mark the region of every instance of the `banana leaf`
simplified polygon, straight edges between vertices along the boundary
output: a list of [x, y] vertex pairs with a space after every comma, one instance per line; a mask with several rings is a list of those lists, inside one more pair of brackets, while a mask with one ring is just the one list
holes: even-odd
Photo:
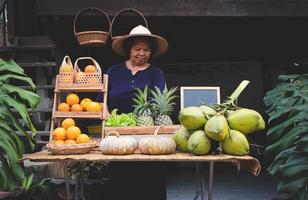
[[269, 173], [277, 178], [279, 182], [277, 188], [278, 191], [283, 192], [287, 192], [289, 195], [288, 199], [292, 200], [296, 199], [303, 200], [307, 200], [308, 194], [307, 188], [308, 178], [308, 127], [308, 74], [302, 75], [287, 75], [279, 76], [277, 85], [272, 90], [267, 92], [264, 98], [264, 103], [266, 107], [266, 112], [269, 116], [269, 120], [268, 120], [270, 127], [267, 133], [268, 144], [264, 152], [265, 158], [271, 162], [268, 168]]
[[8, 143], [8, 145], [11, 145], [14, 150], [15, 153], [18, 154], [18, 147], [13, 138], [11, 137], [10, 136], [10, 135], [5, 132], [4, 129], [3, 130], [0, 126], [0, 132], [1, 136], [0, 137], [3, 141]]
[[306, 133], [308, 131], [308, 127], [303, 127], [305, 128], [299, 127], [294, 127], [294, 128], [278, 140], [272, 144], [266, 147], [265, 152], [269, 159], [271, 159], [275, 156], [280, 152], [287, 148], [291, 147], [301, 135], [302, 134]]
[[3, 132], [10, 135], [10, 136], [14, 141], [14, 145], [13, 145], [16, 150], [17, 153], [19, 158], [20, 157], [23, 155], [24, 151], [24, 145], [22, 141], [20, 139], [15, 133], [14, 131], [4, 120], [0, 119], [0, 129], [3, 129]]
[[306, 186], [306, 182], [308, 181], [308, 171], [305, 171], [307, 172], [297, 174], [297, 175], [289, 177], [284, 178], [278, 183], [277, 190], [280, 192], [291, 192], [299, 189]]
[[3, 140], [4, 139], [1, 134], [0, 137], [0, 147], [7, 155], [7, 157], [6, 157], [9, 164], [10, 168], [12, 171], [12, 172], [17, 179], [18, 181], [22, 181], [24, 177], [23, 171], [19, 163], [19, 158], [17, 154], [11, 146]]
[[2, 72], [6, 71], [6, 73], [10, 73], [8, 72], [19, 74], [19, 75], [26, 76], [26, 74], [24, 72], [23, 68], [22, 68], [18, 65], [12, 60], [8, 61], [4, 61], [4, 60], [0, 58], [0, 72]]
[[280, 170], [285, 176], [289, 177], [295, 175], [304, 171], [308, 171], [308, 162], [307, 160], [303, 162], [303, 161], [294, 162], [294, 160], [292, 163], [284, 164], [280, 166]]
[[7, 188], [7, 177], [3, 170], [1, 170], [2, 167], [0, 166], [0, 188]]
[[37, 106], [40, 102], [40, 96], [37, 95], [37, 94], [30, 91], [18, 88], [18, 87], [6, 84], [3, 84], [1, 89], [5, 91], [5, 92], [10, 94], [14, 93], [18, 94], [21, 99], [25, 102], [33, 109], [37, 107]]
[[8, 123], [13, 127], [17, 129], [22, 135], [26, 137], [30, 145], [32, 151], [34, 149], [34, 145], [32, 141], [34, 139], [32, 138], [35, 134], [35, 131], [32, 135], [32, 137], [28, 135], [26, 131], [23, 128], [20, 123], [14, 116], [7, 107], [1, 106], [0, 107], [0, 118], [5, 119], [6, 119], [7, 123]]
[[2, 96], [2, 102], [7, 106], [11, 108], [14, 108], [20, 115], [23, 119], [27, 128], [33, 132], [37, 131], [36, 130], [32, 123], [31, 119], [27, 110], [26, 106], [13, 98], [9, 97], [11, 96]]

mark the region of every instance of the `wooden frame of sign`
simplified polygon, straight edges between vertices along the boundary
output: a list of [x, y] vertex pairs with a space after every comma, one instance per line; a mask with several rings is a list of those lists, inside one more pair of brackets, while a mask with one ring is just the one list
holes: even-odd
[[180, 88], [180, 102], [181, 108], [187, 107], [190, 106], [199, 106], [203, 104], [209, 105], [210, 106], [214, 104], [220, 103], [220, 87], [216, 87], [190, 86], [183, 86], [181, 87]]

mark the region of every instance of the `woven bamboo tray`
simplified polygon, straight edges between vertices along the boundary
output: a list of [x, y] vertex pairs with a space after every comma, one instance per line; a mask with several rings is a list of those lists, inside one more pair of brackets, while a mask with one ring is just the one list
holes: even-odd
[[90, 152], [98, 143], [98, 142], [93, 140], [89, 142], [81, 144], [72, 144], [56, 145], [49, 143], [46, 145], [52, 154], [57, 155], [63, 155], [82, 154], [86, 154]]

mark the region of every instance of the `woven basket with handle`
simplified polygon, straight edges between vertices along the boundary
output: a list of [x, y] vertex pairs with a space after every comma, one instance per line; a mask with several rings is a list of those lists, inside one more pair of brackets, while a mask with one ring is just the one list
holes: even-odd
[[146, 27], [148, 28], [148, 24], [147, 21], [144, 16], [141, 12], [133, 8], [125, 8], [121, 10], [116, 13], [111, 22], [110, 29], [110, 34], [112, 42], [119, 38], [123, 36], [124, 35], [113, 35], [113, 27], [114, 29], [116, 19], [118, 18], [120, 14], [122, 14], [126, 12], [133, 12], [138, 14], [143, 20]]
[[[110, 20], [107, 14], [103, 11], [97, 8], [93, 7], [88, 7], [90, 8], [86, 8], [80, 11], [75, 17], [73, 26], [74, 34], [76, 38], [79, 43], [79, 45], [86, 46], [101, 46], [105, 45], [109, 36], [110, 28]], [[108, 22], [108, 30], [104, 31], [93, 30], [89, 31], [83, 31], [77, 32], [76, 29], [76, 24], [80, 15], [86, 12], [91, 12], [89, 11], [94, 11], [98, 12], [104, 16], [105, 16]]]
[[[78, 86], [87, 85], [98, 85], [102, 84], [102, 72], [100, 67], [96, 60], [91, 57], [81, 57], [77, 59], [74, 64], [74, 71], [75, 77], [74, 84]], [[82, 60], [90, 60], [93, 64], [93, 65], [96, 69], [96, 71], [91, 73], [87, 73], [82, 71], [78, 65], [78, 63]]]
[[59, 84], [73, 84], [73, 72], [74, 71], [70, 72], [61, 71], [61, 67], [65, 65], [68, 65], [73, 66], [71, 59], [67, 54], [63, 59], [60, 69], [59, 74]]

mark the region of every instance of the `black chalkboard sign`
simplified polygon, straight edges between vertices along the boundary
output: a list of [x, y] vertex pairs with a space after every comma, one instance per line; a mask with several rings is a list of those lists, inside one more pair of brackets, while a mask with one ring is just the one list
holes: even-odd
[[209, 105], [210, 106], [217, 103], [220, 103], [220, 88], [218, 87], [180, 87], [181, 107], [182, 108], [192, 106], [199, 106], [203, 104]]

